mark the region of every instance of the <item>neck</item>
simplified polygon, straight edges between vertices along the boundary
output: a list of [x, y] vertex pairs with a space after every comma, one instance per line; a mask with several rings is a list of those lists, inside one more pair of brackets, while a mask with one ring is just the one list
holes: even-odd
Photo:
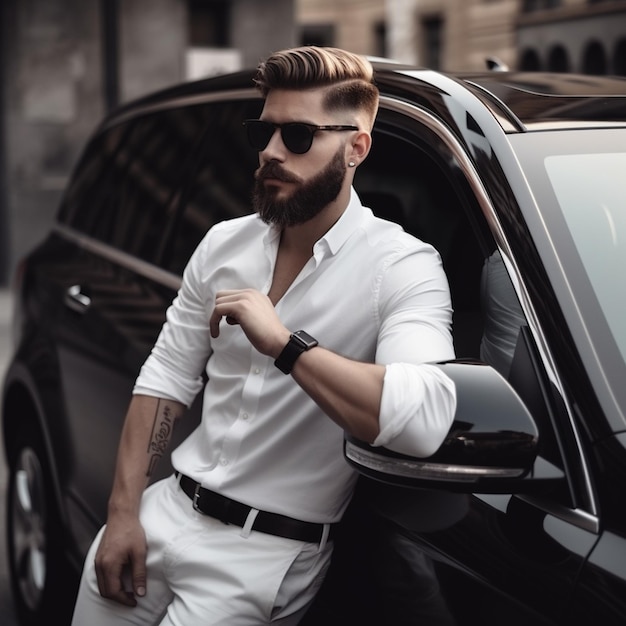
[[299, 248], [303, 253], [306, 249], [311, 255], [316, 242], [326, 234], [339, 219], [346, 209], [348, 205], [350, 197], [350, 188], [342, 189], [336, 200], [325, 207], [318, 215], [304, 223], [293, 226], [289, 226], [284, 228], [282, 233], [280, 246], [290, 248]]

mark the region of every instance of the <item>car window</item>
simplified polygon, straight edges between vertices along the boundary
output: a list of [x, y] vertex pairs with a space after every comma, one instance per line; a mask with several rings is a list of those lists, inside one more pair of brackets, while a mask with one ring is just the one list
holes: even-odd
[[252, 212], [251, 195], [254, 171], [258, 165], [258, 155], [248, 144], [243, 123], [245, 119], [259, 117], [262, 105], [259, 100], [234, 100], [205, 105], [206, 122], [202, 143], [193, 167], [190, 171], [172, 229], [169, 248], [163, 253], [163, 266], [174, 273], [181, 273], [193, 251], [209, 229], [218, 222]]
[[98, 134], [88, 147], [64, 199], [59, 216], [62, 222], [94, 238], [147, 261], [158, 262], [168, 225], [178, 203], [181, 180], [194, 158], [206, 129], [209, 112], [205, 107], [197, 106], [152, 113], [115, 125]]
[[357, 171], [355, 186], [364, 204], [370, 207], [378, 216], [398, 222], [410, 233], [431, 244], [439, 251], [450, 286], [454, 315], [454, 343], [457, 357], [478, 357], [482, 328], [482, 319], [480, 299], [480, 280], [483, 261], [487, 245], [483, 232], [477, 232], [469, 217], [471, 195], [458, 187], [454, 168], [447, 165], [445, 157], [439, 153], [441, 142], [431, 133], [424, 137], [425, 129], [411, 119], [387, 111], [380, 111], [374, 134], [371, 153]]
[[[626, 410], [626, 387], [623, 383], [626, 373], [626, 325], [620, 313], [622, 269], [626, 257], [623, 244], [625, 228], [623, 200], [626, 189], [625, 177], [619, 175], [624, 162], [625, 130], [603, 128], [572, 132], [549, 132], [521, 134], [514, 139], [515, 150], [529, 182], [541, 200], [541, 221], [527, 222], [538, 242], [544, 238], [543, 229], [548, 231], [549, 241], [539, 248], [543, 263], [561, 307], [570, 334], [558, 348], [566, 354], [571, 349], [581, 357], [573, 360], [573, 366], [581, 369], [579, 376], [588, 377], [591, 388], [585, 389], [579, 385], [573, 393], [576, 404], [587, 405], [585, 418], [593, 424], [598, 409], [593, 406], [597, 400], [615, 432], [624, 430]], [[560, 339], [558, 333], [553, 333], [555, 340]]]
[[626, 153], [608, 153], [555, 155], [545, 157], [545, 167], [571, 235], [611, 334], [624, 362], [626, 362], [626, 321], [623, 314], [623, 298], [615, 286], [621, 283], [623, 269], [626, 265], [626, 213], [623, 209], [626, 188], [623, 174], [626, 170]]

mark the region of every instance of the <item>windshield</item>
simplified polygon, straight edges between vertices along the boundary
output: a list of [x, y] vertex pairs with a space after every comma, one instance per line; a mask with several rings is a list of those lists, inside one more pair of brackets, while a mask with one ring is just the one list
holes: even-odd
[[626, 271], [626, 130], [622, 129], [580, 130], [528, 133], [514, 138], [517, 153], [538, 207], [523, 207], [527, 222], [556, 293], [589, 377], [597, 390], [599, 400], [616, 429], [624, 430], [626, 419]]
[[606, 153], [602, 154], [561, 155], [546, 157], [544, 164], [574, 243], [623, 360], [626, 360], [626, 159], [626, 153]]

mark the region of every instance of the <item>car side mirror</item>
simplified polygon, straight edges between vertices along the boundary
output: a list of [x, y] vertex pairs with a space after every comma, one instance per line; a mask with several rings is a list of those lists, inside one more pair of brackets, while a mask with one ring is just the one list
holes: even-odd
[[346, 460], [361, 474], [392, 485], [470, 493], [534, 493], [552, 490], [565, 478], [561, 470], [538, 455], [539, 432], [531, 414], [510, 384], [493, 368], [480, 361], [455, 360], [436, 365], [455, 382], [457, 393], [457, 408], [453, 424], [445, 440], [436, 453], [427, 458], [410, 457], [381, 447], [373, 447], [349, 435], [344, 436], [344, 453]]

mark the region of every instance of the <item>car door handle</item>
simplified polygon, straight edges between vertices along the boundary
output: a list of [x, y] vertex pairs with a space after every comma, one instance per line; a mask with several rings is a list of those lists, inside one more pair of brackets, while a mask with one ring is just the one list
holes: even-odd
[[91, 299], [89, 296], [82, 292], [82, 287], [79, 285], [72, 285], [67, 290], [65, 296], [65, 305], [72, 310], [82, 314], [86, 313], [91, 304]]

